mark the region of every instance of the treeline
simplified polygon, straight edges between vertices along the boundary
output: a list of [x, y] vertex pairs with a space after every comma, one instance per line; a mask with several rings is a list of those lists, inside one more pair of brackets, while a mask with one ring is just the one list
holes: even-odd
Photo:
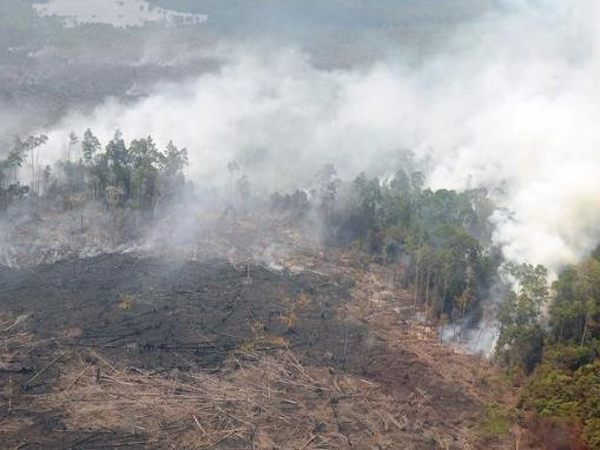
[[411, 285], [415, 296], [415, 306], [425, 309], [430, 318], [443, 321], [464, 321], [467, 317], [475, 322], [479, 319], [481, 303], [492, 285], [501, 260], [498, 252], [488, 250], [492, 231], [489, 218], [495, 207], [484, 189], [461, 191], [424, 189], [424, 173], [412, 169], [413, 164], [408, 157], [408, 163], [386, 179], [370, 178], [363, 173], [350, 182], [341, 182], [333, 165], [327, 164], [316, 174], [315, 187], [309, 191], [298, 190], [290, 195], [273, 194], [272, 203], [275, 208], [294, 212], [299, 215], [306, 214], [314, 204], [323, 223], [326, 244], [331, 247], [356, 248], [389, 265], [406, 286]]
[[[461, 332], [466, 318], [473, 324], [479, 320], [483, 301], [494, 295], [502, 295], [497, 312], [499, 329], [493, 359], [525, 384], [521, 407], [542, 416], [561, 418], [576, 434], [580, 429], [582, 437], [591, 448], [600, 449], [600, 248], [579, 264], [564, 268], [553, 283], [549, 282], [548, 270], [540, 265], [506, 263], [492, 243], [493, 225], [489, 219], [496, 208], [485, 190], [433, 190], [424, 187], [424, 175], [408, 165], [386, 179], [370, 178], [363, 173], [349, 183], [338, 180], [334, 167], [326, 166], [317, 175], [317, 188], [309, 194], [318, 201], [321, 219], [326, 224], [328, 245], [346, 248], [356, 247], [392, 267], [399, 266], [405, 284], [413, 290], [416, 304], [421, 306], [429, 318], [441, 325], [452, 322], [461, 324]], [[287, 199], [290, 205], [306, 205], [301, 196], [297, 193]]]
[[483, 300], [495, 295], [501, 295], [496, 317], [499, 327], [493, 359], [506, 369], [514, 380], [524, 384], [521, 406], [524, 410], [561, 421], [567, 433], [580, 434], [590, 448], [600, 449], [600, 248], [579, 264], [563, 268], [555, 282], [550, 283], [547, 269], [540, 265], [505, 263], [499, 250], [490, 245], [493, 228], [490, 218], [496, 208], [485, 190], [433, 190], [424, 187], [424, 175], [408, 164], [386, 179], [370, 178], [363, 173], [350, 182], [340, 180], [333, 165], [326, 165], [316, 174], [315, 187], [308, 191], [299, 190], [289, 195], [274, 194], [271, 205], [302, 217], [316, 208], [323, 225], [327, 246], [347, 249], [355, 248], [398, 270], [403, 282], [413, 290], [416, 304], [441, 325], [450, 322], [465, 324], [465, 318], [475, 323], [479, 318]]
[[[163, 151], [158, 148], [151, 137], [133, 140], [128, 146], [118, 130], [104, 148], [98, 138], [88, 128], [81, 139], [74, 133], [70, 133], [67, 158], [58, 161], [53, 167], [39, 165], [39, 151], [47, 142], [47, 136], [33, 136], [24, 141], [17, 139], [8, 156], [0, 161], [0, 209], [28, 194], [37, 197], [43, 196], [47, 201], [60, 200], [65, 209], [79, 206], [88, 201], [102, 202], [109, 207], [128, 207], [149, 212], [162, 202], [168, 202], [184, 189], [186, 182], [184, 171], [188, 163], [187, 149], [179, 149], [171, 141]], [[25, 177], [30, 179], [29, 186], [22, 186], [19, 182], [19, 171], [25, 171]]]
[[6, 157], [0, 157], [0, 211], [4, 210], [14, 201], [23, 199], [30, 191], [30, 186], [26, 185], [22, 186], [19, 181], [19, 171], [26, 165], [31, 172], [32, 187], [35, 187], [36, 169], [39, 171], [39, 149], [47, 143], [48, 139], [44, 134], [39, 136], [30, 136], [24, 141], [16, 137], [13, 145], [6, 153]]
[[538, 414], [542, 417], [561, 418], [575, 430], [581, 428], [584, 439], [591, 448], [600, 449], [600, 251], [596, 252], [579, 264], [564, 268], [555, 282], [549, 288], [547, 271], [544, 267], [527, 265], [511, 266], [507, 268], [509, 275], [513, 277], [518, 287], [516, 292], [511, 292], [500, 306], [499, 319], [501, 324], [500, 337], [496, 352], [497, 360], [509, 368], [512, 374], [528, 376], [522, 398], [522, 407]]

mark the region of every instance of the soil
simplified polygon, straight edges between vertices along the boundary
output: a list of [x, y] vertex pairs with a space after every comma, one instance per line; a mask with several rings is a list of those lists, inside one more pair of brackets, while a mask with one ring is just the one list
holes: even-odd
[[[252, 447], [235, 433], [222, 441], [208, 439], [213, 448], [444, 448], [474, 448], [480, 437], [477, 432], [483, 405], [492, 398], [484, 377], [477, 377], [485, 363], [472, 356], [460, 355], [437, 342], [434, 331], [417, 325], [411, 312], [408, 293], [390, 291], [386, 302], [381, 299], [385, 286], [358, 275], [370, 272], [335, 264], [315, 254], [311, 263], [299, 255], [295, 262], [308, 265], [323, 261], [322, 267], [302, 271], [272, 270], [256, 264], [236, 264], [223, 259], [199, 261], [120, 254], [108, 254], [92, 258], [69, 260], [17, 270], [0, 266], [0, 302], [4, 347], [0, 378], [0, 437], [6, 448], [32, 449], [163, 448], [204, 448], [177, 440], [197, 427], [190, 417], [173, 432], [154, 433], [120, 425], [100, 426], [92, 418], [105, 412], [79, 413], [68, 394], [84, 388], [104, 386], [119, 375], [121, 381], [135, 372], [170, 381], [202, 372], [224, 383], [235, 374], [238, 366], [260, 367], [267, 358], [293, 358], [312, 381], [317, 379], [320, 387], [296, 393], [308, 411], [317, 410], [322, 398], [313, 399], [314, 408], [308, 407], [314, 392], [344, 383], [366, 383], [356, 395], [372, 395], [368, 401], [340, 395], [345, 400], [327, 400], [329, 414], [317, 430], [347, 429], [346, 438], [336, 444], [315, 438], [305, 447], [287, 447], [275, 437], [292, 429], [283, 422], [264, 446]], [[382, 413], [403, 425], [392, 430], [378, 424], [376, 433], [361, 422], [369, 415]], [[349, 424], [339, 425], [339, 415], [347, 414]], [[143, 380], [136, 379], [130, 384], [145, 389]], [[488, 444], [505, 449], [503, 439]], [[375, 446], [387, 438], [391, 447]], [[107, 392], [102, 402], [108, 406], [111, 398]]]
[[[291, 220], [273, 215], [228, 217], [205, 213], [194, 222], [199, 234], [188, 233], [184, 240], [169, 238], [173, 224], [165, 220], [152, 235], [161, 237], [127, 247], [120, 239], [114, 249], [85, 227], [71, 234], [66, 224], [78, 222], [59, 214], [46, 214], [32, 226], [26, 219], [10, 235], [17, 267], [0, 266], [0, 443], [0, 448], [18, 449], [171, 448], [264, 449], [436, 449], [514, 448], [517, 432], [488, 433], [484, 428], [490, 404], [508, 414], [515, 401], [511, 390], [490, 362], [441, 343], [436, 329], [427, 323], [393, 268], [375, 263], [359, 253], [345, 253], [321, 248], [312, 229], [298, 229]], [[102, 254], [85, 258], [90, 240], [102, 246]], [[66, 249], [51, 247], [57, 242], [68, 244]]]

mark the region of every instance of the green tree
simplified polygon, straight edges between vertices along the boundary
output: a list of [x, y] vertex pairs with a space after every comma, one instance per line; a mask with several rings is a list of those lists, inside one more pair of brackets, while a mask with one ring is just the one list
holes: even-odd
[[96, 155], [101, 149], [101, 144], [97, 137], [92, 133], [91, 129], [88, 128], [85, 132], [83, 137], [82, 146], [82, 150], [84, 162], [88, 165], [91, 165]]
[[102, 165], [101, 170], [106, 170], [108, 185], [124, 191], [124, 198], [129, 198], [131, 194], [131, 173], [129, 165], [130, 161], [130, 157], [128, 149], [122, 137], [122, 134], [118, 129], [114, 135], [113, 139], [107, 144], [104, 156], [106, 163]]
[[140, 208], [149, 208], [153, 206], [155, 201], [158, 197], [159, 189], [159, 172], [158, 168], [159, 160], [159, 152], [152, 138], [148, 137], [145, 139], [133, 140], [128, 150], [128, 165], [130, 169], [131, 190], [130, 194]]
[[31, 189], [36, 191], [36, 169], [39, 164], [38, 160], [39, 156], [39, 148], [47, 143], [48, 137], [44, 134], [37, 136], [30, 136], [24, 141], [17, 137], [15, 141], [14, 149], [11, 153], [13, 158], [13, 162], [17, 164], [12, 167], [21, 167], [21, 164], [26, 161], [27, 157], [29, 157], [31, 170]]
[[160, 183], [161, 185], [161, 196], [164, 198], [172, 198], [176, 193], [182, 189], [185, 184], [185, 176], [184, 171], [188, 164], [188, 153], [186, 148], [180, 149], [171, 142], [169, 142], [164, 153], [159, 154]]
[[553, 285], [554, 297], [549, 309], [553, 336], [560, 342], [565, 341], [578, 344], [582, 347], [588, 338], [600, 338], [599, 324], [600, 302], [600, 262], [594, 258], [588, 258], [577, 266], [569, 266], [560, 274], [558, 279]]
[[396, 173], [390, 184], [390, 187], [394, 194], [398, 196], [406, 196], [410, 195], [411, 191], [411, 182], [409, 177], [403, 169], [399, 169]]
[[547, 269], [542, 265], [534, 266], [527, 264], [506, 264], [504, 270], [516, 283], [516, 291], [510, 291], [498, 307], [498, 319], [500, 323], [500, 333], [496, 351], [496, 358], [506, 365], [521, 367], [526, 373], [530, 373], [541, 360], [544, 341], [544, 334], [540, 324], [540, 319], [542, 308], [549, 299], [548, 276]]

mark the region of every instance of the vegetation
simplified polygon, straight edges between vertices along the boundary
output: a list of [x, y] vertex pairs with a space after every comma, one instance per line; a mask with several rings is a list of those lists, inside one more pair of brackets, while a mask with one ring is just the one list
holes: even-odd
[[[551, 285], [547, 268], [537, 265], [504, 263], [500, 251], [492, 246], [492, 226], [490, 218], [495, 206], [484, 189], [436, 190], [425, 187], [425, 176], [409, 153], [403, 165], [387, 178], [374, 178], [363, 172], [350, 181], [341, 179], [332, 164], [326, 164], [315, 175], [313, 189], [299, 189], [290, 194], [273, 193], [270, 207], [293, 214], [296, 219], [319, 219], [326, 247], [360, 251], [393, 271], [395, 281], [413, 290], [415, 309], [421, 308], [429, 319], [442, 326], [449, 322], [465, 326], [480, 319], [483, 303], [494, 286], [502, 285], [505, 293], [498, 307], [499, 332], [494, 359], [524, 384], [520, 407], [542, 417], [559, 418], [581, 430], [589, 447], [600, 449], [600, 248], [579, 264], [565, 267]], [[184, 172], [188, 163], [188, 152], [171, 143], [160, 150], [150, 135], [127, 143], [118, 130], [110, 141], [103, 144], [89, 128], [81, 135], [70, 133], [67, 154], [52, 167], [39, 164], [49, 137], [41, 135], [18, 138], [0, 150], [0, 214], [22, 203], [33, 206], [35, 221], [40, 204], [65, 210], [80, 209], [93, 202], [110, 214], [113, 234], [120, 214], [127, 210], [150, 221], [188, 188]], [[66, 29], [61, 18], [39, 18], [31, 7], [33, 0], [0, 0], [0, 53], [10, 66], [31, 65], [31, 59], [53, 49], [60, 49], [59, 65], [66, 61], [105, 60], [91, 55], [110, 55], [111, 61], [138, 61], [141, 48], [145, 48], [149, 37], [163, 37], [169, 48], [184, 48], [172, 43], [204, 44], [209, 34], [190, 26], [165, 31], [158, 25], [136, 28], [113, 28], [109, 25], [89, 24]], [[225, 12], [221, 3], [213, 0], [150, 0], [150, 4], [211, 15], [211, 22], [223, 25], [236, 18], [231, 8], [244, 12], [248, 6], [238, 1]], [[229, 174], [228, 192], [235, 207], [247, 214], [253, 198], [253, 182], [236, 161], [230, 161], [226, 167]], [[483, 418], [482, 431], [493, 436], [507, 434], [510, 421], [508, 412], [489, 405]], [[255, 338], [245, 341], [241, 349], [248, 351], [267, 346], [288, 346], [256, 325]], [[133, 296], [121, 295], [116, 306], [129, 311], [138, 300]], [[279, 319], [290, 330], [299, 318], [294, 308]], [[34, 96], [39, 81], [32, 76], [24, 88]]]
[[[38, 0], [0, 0], [0, 42], [6, 43], [6, 47], [0, 47], [0, 53], [8, 49], [19, 50], [23, 47], [28, 48], [37, 48], [48, 45], [66, 49], [80, 49], [84, 51], [99, 48], [108, 47], [117, 51], [124, 46], [134, 48], [142, 45], [151, 34], [159, 31], [160, 26], [154, 26], [150, 24], [145, 27], [127, 28], [117, 28], [107, 24], [81, 24], [76, 27], [65, 27], [65, 18], [57, 17], [40, 17], [31, 5], [45, 3]], [[179, 23], [180, 27], [168, 30], [170, 34], [181, 34], [193, 39], [192, 23]]]
[[510, 292], [500, 306], [501, 333], [495, 357], [512, 370], [518, 370], [529, 377], [525, 382], [521, 403], [522, 407], [543, 417], [561, 419], [575, 430], [582, 428], [584, 441], [592, 448], [600, 448], [600, 263], [597, 250], [593, 257], [587, 258], [579, 264], [564, 268], [549, 290], [546, 269], [540, 266], [534, 267], [526, 264], [519, 266], [508, 266], [507, 271], [517, 283], [517, 292]]
[[[66, 210], [81, 208], [90, 203], [102, 204], [109, 213], [111, 238], [113, 245], [117, 240], [117, 233], [123, 232], [129, 215], [136, 219], [141, 215], [147, 223], [155, 218], [158, 211], [167, 207], [184, 191], [186, 184], [184, 173], [188, 161], [187, 150], [176, 147], [172, 142], [163, 151], [159, 150], [151, 137], [134, 140], [127, 146], [118, 130], [105, 148], [88, 128], [81, 139], [73, 132], [69, 138], [69, 147], [66, 159], [57, 161], [54, 167], [41, 167], [39, 163], [39, 153], [48, 140], [46, 136], [32, 136], [25, 140], [16, 139], [12, 148], [4, 159], [0, 159], [0, 212], [14, 205], [29, 205], [37, 217], [40, 207], [55, 208]], [[21, 185], [19, 179], [29, 179], [29, 185]], [[80, 220], [82, 230], [84, 221], [82, 212]]]
[[[338, 179], [334, 166], [326, 165], [316, 175], [316, 187], [308, 195], [300, 190], [289, 196], [274, 196], [273, 204], [306, 215], [308, 198], [313, 198], [326, 229], [326, 242], [330, 247], [356, 248], [397, 269], [405, 284], [412, 287], [416, 306], [420, 305], [433, 320], [464, 323], [465, 318], [478, 319], [482, 303], [494, 284], [503, 286], [504, 297], [498, 306], [499, 335], [493, 358], [525, 383], [521, 404], [522, 408], [545, 417], [562, 419], [576, 435], [579, 429], [590, 448], [600, 448], [600, 267], [599, 250], [579, 264], [564, 268], [554, 283], [550, 284], [548, 270], [540, 265], [506, 263], [490, 243], [492, 230], [489, 219], [495, 207], [484, 190], [451, 191], [424, 189], [423, 175], [409, 164], [385, 181], [362, 174], [349, 183]], [[485, 434], [503, 434], [508, 430], [509, 418], [505, 412], [490, 410], [485, 421]]]
[[[407, 164], [387, 179], [372, 178], [363, 173], [350, 181], [340, 180], [334, 166], [328, 163], [315, 174], [313, 190], [297, 190], [290, 194], [273, 193], [270, 208], [288, 213], [297, 219], [319, 218], [326, 247], [360, 251], [390, 268], [397, 281], [412, 289], [415, 308], [421, 308], [429, 318], [443, 325], [449, 321], [465, 326], [480, 319], [483, 302], [494, 285], [505, 283], [505, 295], [498, 308], [499, 334], [494, 359], [525, 382], [520, 406], [543, 417], [559, 418], [581, 430], [590, 448], [600, 448], [600, 269], [599, 250], [577, 265], [566, 267], [551, 286], [547, 268], [537, 265], [504, 263], [499, 251], [492, 246], [490, 217], [495, 207], [485, 190], [433, 190], [425, 187], [423, 174], [413, 168], [417, 165], [408, 157]], [[187, 151], [170, 143], [161, 151], [151, 137], [137, 139], [127, 144], [119, 131], [104, 146], [89, 128], [81, 137], [71, 132], [66, 158], [52, 167], [40, 167], [38, 160], [48, 138], [42, 135], [17, 140], [0, 161], [0, 209], [6, 209], [16, 202], [40, 200], [67, 209], [80, 207], [89, 202], [101, 203], [114, 216], [116, 211], [129, 210], [139, 212], [152, 219], [159, 208], [175, 200], [186, 188], [185, 171], [188, 161]], [[230, 174], [225, 186], [235, 207], [246, 213], [251, 205], [261, 206], [261, 202], [253, 202], [252, 182], [236, 161], [230, 161], [224, 169]], [[486, 434], [505, 435], [510, 419], [508, 413], [490, 408], [481, 429]], [[132, 299], [122, 297], [119, 306], [128, 309]], [[290, 327], [296, 318], [291, 314], [281, 319]], [[18, 179], [30, 179], [29, 186], [20, 185]], [[268, 341], [267, 335], [258, 337], [261, 345]]]
[[509, 434], [511, 420], [509, 412], [501, 406], [493, 404], [489, 404], [485, 406], [482, 421], [478, 430], [485, 435], [490, 436], [503, 436]]
[[[409, 154], [407, 168], [400, 168], [391, 179], [369, 178], [364, 172], [349, 183], [341, 182], [333, 165], [325, 165], [316, 175], [316, 187], [310, 196], [316, 199], [318, 210], [326, 229], [325, 236], [327, 244], [334, 247], [357, 248], [390, 265], [407, 286], [413, 285], [416, 305], [422, 306], [433, 319], [445, 317], [461, 321], [468, 316], [478, 316], [481, 301], [493, 283], [494, 275], [500, 261], [494, 250], [485, 250], [490, 241], [491, 229], [488, 219], [494, 208], [485, 190], [470, 190], [463, 192], [424, 189], [424, 174], [412, 169], [412, 159]], [[307, 210], [307, 196], [301, 191], [296, 191], [292, 196], [274, 198], [275, 204], [301, 212]]]
[[530, 373], [540, 361], [543, 344], [543, 331], [540, 323], [542, 307], [548, 300], [547, 270], [542, 266], [532, 266], [528, 264], [518, 265], [508, 264], [503, 268], [514, 280], [518, 287], [517, 292], [509, 291], [506, 297], [499, 307], [498, 318], [501, 324], [499, 340], [497, 344], [496, 358], [504, 364], [510, 366], [519, 366], [526, 373]]
[[85, 133], [80, 146], [82, 156], [71, 162], [72, 153], [79, 142], [75, 134], [71, 132], [68, 159], [57, 162], [54, 172], [51, 167], [40, 168], [36, 152], [48, 141], [46, 136], [33, 136], [24, 141], [17, 139], [13, 148], [6, 159], [0, 161], [0, 192], [7, 199], [6, 204], [13, 200], [8, 194], [15, 191], [18, 171], [26, 164], [31, 173], [31, 183], [29, 188], [37, 195], [43, 195], [49, 198], [61, 197], [65, 201], [80, 195], [89, 200], [102, 201], [108, 206], [121, 206], [125, 205], [135, 208], [149, 210], [156, 207], [161, 201], [171, 198], [185, 186], [184, 170], [188, 161], [187, 150], [177, 148], [173, 143], [169, 143], [164, 151], [159, 150], [151, 137], [134, 140], [127, 146], [120, 132], [116, 132], [113, 138], [102, 151], [101, 143], [88, 128]]

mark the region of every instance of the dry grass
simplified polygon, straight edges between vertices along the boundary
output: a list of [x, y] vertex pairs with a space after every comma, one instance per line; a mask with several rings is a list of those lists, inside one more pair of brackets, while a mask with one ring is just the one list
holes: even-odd
[[[131, 367], [86, 348], [69, 349], [53, 367], [60, 366], [59, 373], [41, 394], [25, 394], [28, 410], [56, 412], [68, 432], [97, 433], [108, 432], [120, 436], [133, 436], [130, 441], [162, 449], [346, 449], [462, 449], [481, 448], [459, 417], [447, 417], [438, 407], [448, 401], [437, 397], [436, 391], [426, 391], [423, 382], [451, 384], [481, 403], [499, 395], [480, 383], [483, 374], [493, 372], [487, 364], [467, 355], [458, 355], [438, 343], [435, 331], [409, 317], [412, 302], [407, 293], [390, 287], [383, 273], [376, 273], [351, 259], [331, 260], [307, 251], [308, 256], [289, 258], [290, 265], [307, 268], [336, 277], [356, 280], [352, 296], [339, 313], [342, 320], [369, 324], [369, 338], [386, 343], [391, 357], [408, 355], [426, 369], [400, 393], [355, 375], [335, 371], [326, 367], [303, 366], [287, 347], [287, 343], [261, 331], [260, 323], [253, 324], [255, 339], [244, 342], [218, 371], [155, 372]], [[35, 344], [14, 319], [0, 318], [0, 368], [10, 367], [13, 361], [25, 360], [28, 349]], [[280, 318], [286, 326], [292, 326], [299, 312], [313, 302], [305, 293], [286, 301], [290, 309]], [[11, 423], [0, 421], [0, 428], [22, 436], [26, 423], [14, 416]], [[203, 244], [221, 252], [220, 247], [230, 249], [215, 238]], [[24, 381], [31, 379], [60, 354], [49, 354], [47, 361]], [[127, 311], [136, 302], [122, 297], [118, 306]], [[237, 263], [248, 262], [251, 258], [244, 254], [232, 259]], [[12, 393], [4, 389], [1, 394], [3, 400], [11, 398]], [[65, 337], [82, 330], [64, 330]], [[187, 360], [182, 366], [193, 366]]]
[[6, 370], [11, 370], [14, 364], [18, 363], [28, 352], [33, 344], [32, 338], [30, 334], [22, 331], [20, 325], [24, 323], [28, 317], [27, 315], [22, 315], [15, 318], [2, 312], [0, 315], [0, 368]]
[[372, 449], [398, 448], [399, 443], [405, 443], [402, 448], [421, 448], [426, 441], [443, 443], [443, 433], [431, 431], [424, 437], [423, 424], [411, 421], [408, 406], [387, 395], [375, 384], [357, 377], [336, 374], [325, 368], [304, 368], [288, 349], [268, 356], [240, 353], [217, 373], [190, 372], [165, 375], [121, 367], [97, 354], [73, 364], [62, 378], [61, 386], [55, 392], [37, 398], [38, 407], [64, 410], [67, 427], [71, 430], [108, 430], [140, 434], [149, 442], [158, 442], [166, 448], [174, 448], [333, 449], [345, 448]]
[[13, 378], [11, 372], [21, 370], [21, 363], [25, 358], [34, 345], [32, 337], [29, 333], [21, 331], [21, 326], [29, 316], [23, 315], [16, 318], [1, 312], [0, 317], [0, 370], [8, 375], [0, 379], [0, 441], [4, 435], [21, 433], [32, 424], [32, 419], [10, 415], [16, 406], [19, 387], [17, 382]]
[[[66, 350], [62, 348], [47, 356], [47, 362], [25, 377], [25, 383], [60, 367], [60, 373], [46, 393], [20, 395], [18, 386], [10, 382], [2, 388], [3, 408], [11, 409], [13, 396], [19, 401], [19, 409], [35, 412], [58, 412], [67, 433], [113, 433], [117, 435], [137, 436], [128, 441], [144, 446], [152, 444], [158, 448], [199, 449], [338, 449], [342, 448], [373, 449], [470, 448], [465, 434], [460, 429], [452, 432], [424, 423], [416, 411], [426, 406], [427, 398], [418, 394], [402, 401], [371, 381], [325, 367], [304, 367], [289, 348], [268, 352], [238, 350], [220, 370], [160, 373], [144, 371], [110, 360], [94, 350]], [[0, 368], [9, 369], [25, 360], [28, 351], [37, 345], [29, 334], [18, 331], [25, 318], [4, 318], [0, 319]], [[34, 422], [18, 414], [9, 414], [0, 420], [1, 434], [22, 436]]]
[[[390, 284], [385, 270], [378, 272], [372, 268], [366, 275], [358, 273], [354, 275], [357, 282], [353, 295], [355, 301], [346, 304], [346, 313], [351, 317], [367, 317], [372, 326], [391, 348], [399, 347], [410, 352], [416, 356], [444, 381], [460, 386], [461, 390], [483, 404], [496, 401], [508, 404], [514, 404], [514, 394], [508, 384], [502, 379], [499, 368], [487, 360], [441, 343], [438, 332], [432, 324], [424, 321], [415, 320], [410, 316], [418, 311], [412, 306], [413, 300], [406, 291], [397, 288]], [[490, 391], [490, 382], [494, 385], [494, 389]]]

